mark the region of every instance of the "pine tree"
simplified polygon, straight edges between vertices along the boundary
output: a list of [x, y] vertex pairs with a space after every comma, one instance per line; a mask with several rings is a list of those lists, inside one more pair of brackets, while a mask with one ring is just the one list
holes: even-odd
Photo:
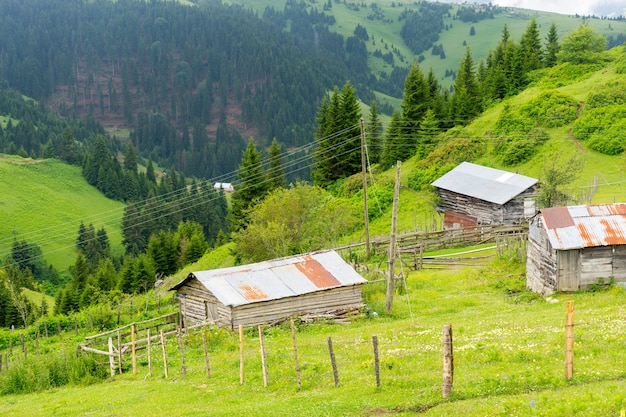
[[281, 147], [276, 138], [274, 138], [271, 143], [268, 154], [268, 167], [267, 171], [268, 191], [278, 188], [282, 188], [286, 187], [286, 182], [285, 173], [283, 165], [283, 156]]
[[380, 164], [382, 169], [387, 169], [393, 166], [398, 160], [402, 161], [407, 159], [414, 153], [413, 150], [414, 146], [410, 146], [410, 149], [406, 149], [409, 147], [406, 143], [401, 114], [396, 110], [392, 115], [388, 126], [385, 135], [383, 152], [381, 156], [381, 162]]
[[547, 36], [546, 40], [546, 44], [543, 59], [543, 63], [545, 67], [553, 67], [557, 62], [557, 58], [560, 48], [558, 40], [558, 36], [557, 29], [555, 23], [552, 23]]
[[254, 139], [250, 138], [247, 147], [243, 153], [238, 176], [240, 181], [232, 197], [231, 223], [234, 231], [245, 227], [248, 223], [247, 216], [247, 211], [254, 202], [263, 198], [267, 191], [267, 184], [265, 180], [265, 173], [262, 164], [260, 152], [257, 149]]
[[313, 171], [313, 176], [316, 184], [325, 187], [340, 178], [344, 178], [360, 171], [361, 167], [360, 136], [360, 124], [361, 114], [356, 92], [348, 81], [340, 93], [336, 86], [329, 100], [323, 100], [318, 110], [316, 136], [318, 146], [314, 156], [315, 164]]
[[71, 127], [67, 126], [62, 132], [62, 136], [60, 148], [60, 154], [59, 154], [61, 161], [70, 164], [77, 164], [79, 161], [78, 150], [75, 138], [74, 133]]
[[382, 132], [383, 134], [382, 122], [377, 112], [376, 100], [371, 102], [368, 120], [365, 129], [366, 140], [369, 159], [369, 162], [373, 164], [379, 163], [383, 149], [383, 141]]
[[521, 39], [520, 43], [521, 49], [521, 55], [524, 73], [542, 68], [542, 50], [539, 30], [535, 18], [533, 17]]
[[124, 164], [123, 166], [125, 170], [135, 173], [137, 173], [138, 160], [137, 152], [131, 140], [126, 143], [126, 147], [124, 155]]
[[402, 119], [404, 123], [405, 133], [407, 137], [415, 138], [417, 135], [417, 130], [422, 119], [427, 110], [431, 107], [431, 102], [430, 89], [423, 72], [417, 64], [413, 64], [410, 69], [404, 84], [403, 100], [401, 105], [402, 109]]
[[470, 49], [467, 46], [465, 55], [461, 62], [460, 66], [454, 86], [454, 93], [451, 100], [451, 108], [452, 116], [456, 124], [466, 124], [482, 111], [482, 100], [479, 89], [474, 70], [474, 64]]
[[428, 155], [436, 146], [435, 140], [439, 132], [439, 123], [433, 110], [432, 109], [428, 109], [420, 125], [417, 149], [417, 153], [422, 157]]

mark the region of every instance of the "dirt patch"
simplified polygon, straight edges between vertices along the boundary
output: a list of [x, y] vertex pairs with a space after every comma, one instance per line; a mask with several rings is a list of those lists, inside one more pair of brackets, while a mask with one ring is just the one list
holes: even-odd
[[23, 165], [39, 163], [43, 161], [44, 160], [35, 160], [30, 158], [26, 159], [18, 160], [12, 158], [0, 157], [0, 162], [5, 162], [12, 163], [18, 165]]

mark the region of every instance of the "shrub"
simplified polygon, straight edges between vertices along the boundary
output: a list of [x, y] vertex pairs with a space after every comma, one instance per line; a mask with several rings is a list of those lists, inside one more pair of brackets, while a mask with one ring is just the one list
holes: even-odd
[[578, 107], [578, 103], [570, 96], [556, 91], [549, 91], [540, 95], [521, 108], [520, 114], [535, 121], [541, 126], [548, 128], [563, 126], [571, 122], [576, 119]]
[[428, 167], [414, 169], [408, 179], [408, 184], [409, 188], [419, 191], [428, 186], [437, 179], [453, 169], [457, 165], [454, 163], [449, 163], [444, 165], [432, 165]]

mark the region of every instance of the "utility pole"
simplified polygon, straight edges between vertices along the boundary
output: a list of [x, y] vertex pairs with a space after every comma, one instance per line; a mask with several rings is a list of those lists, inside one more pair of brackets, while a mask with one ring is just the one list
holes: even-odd
[[363, 186], [364, 210], [364, 225], [365, 229], [366, 249], [366, 260], [370, 258], [370, 245], [369, 226], [368, 211], [367, 188], [367, 179], [366, 148], [364, 125], [363, 119], [361, 117], [360, 122], [361, 146], [362, 172]]
[[400, 175], [401, 165], [401, 161], [397, 161], [396, 170], [396, 178], [395, 182], [392, 219], [392, 224], [391, 231], [388, 254], [388, 274], [387, 281], [386, 304], [386, 313], [390, 314], [392, 309], [395, 281], [395, 252], [396, 240], [397, 218], [399, 199]]

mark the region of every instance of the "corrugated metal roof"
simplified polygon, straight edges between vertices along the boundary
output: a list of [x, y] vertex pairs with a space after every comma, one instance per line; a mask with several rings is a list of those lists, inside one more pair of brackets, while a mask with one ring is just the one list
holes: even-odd
[[626, 204], [608, 204], [606, 205], [594, 205], [546, 208], [541, 211], [548, 237], [553, 248], [559, 250], [565, 250], [599, 246], [626, 245]]
[[539, 180], [518, 174], [478, 165], [467, 162], [464, 162], [459, 165], [432, 183], [432, 185], [438, 188], [469, 196], [490, 202], [502, 205], [536, 184]]
[[224, 305], [235, 306], [257, 302], [301, 295], [331, 288], [360, 284], [368, 282], [361, 276], [334, 251], [326, 251], [317, 253], [296, 256], [246, 265], [215, 270], [199, 271], [190, 273], [187, 278], [170, 289], [175, 290], [182, 286], [188, 279], [195, 277]]

